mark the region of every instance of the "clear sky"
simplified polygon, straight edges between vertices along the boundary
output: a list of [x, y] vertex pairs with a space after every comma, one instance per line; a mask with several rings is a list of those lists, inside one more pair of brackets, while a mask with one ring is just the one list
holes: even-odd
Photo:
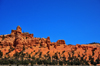
[[34, 35], [34, 37], [41, 37], [47, 38], [49, 35], [50, 37], [51, 42], [55, 42], [60, 39], [61, 39], [65, 40], [66, 44], [74, 44], [72, 45], [79, 44], [84, 44], [94, 42], [99, 42], [100, 44], [100, 0], [0, 0], [0, 35], [5, 34], [10, 34], [12, 29], [14, 29], [15, 30], [18, 25], [22, 28], [22, 33], [23, 31], [26, 32], [33, 33]]

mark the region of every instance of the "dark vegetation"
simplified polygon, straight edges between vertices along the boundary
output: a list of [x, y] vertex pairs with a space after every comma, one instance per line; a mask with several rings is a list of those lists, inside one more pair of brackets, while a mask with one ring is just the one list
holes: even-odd
[[5, 36], [3, 34], [2, 40], [6, 39], [5, 38]]
[[100, 43], [96, 42], [93, 42], [91, 43], [88, 44], [100, 44]]

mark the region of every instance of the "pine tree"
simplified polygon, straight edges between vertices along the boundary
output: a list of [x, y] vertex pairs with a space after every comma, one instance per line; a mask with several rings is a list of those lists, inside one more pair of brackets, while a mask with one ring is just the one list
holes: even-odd
[[0, 59], [3, 55], [3, 51], [2, 53], [0, 49]]
[[3, 34], [2, 40], [6, 39], [5, 38], [5, 36]]

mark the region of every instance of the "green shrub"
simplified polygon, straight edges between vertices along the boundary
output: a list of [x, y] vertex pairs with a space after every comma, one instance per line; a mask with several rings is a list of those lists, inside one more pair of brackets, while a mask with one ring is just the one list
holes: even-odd
[[27, 36], [26, 39], [28, 38]]
[[5, 36], [3, 34], [2, 40], [6, 39], [5, 38]]
[[32, 55], [32, 59], [35, 60], [35, 57], [33, 56]]
[[38, 60], [40, 61], [37, 61], [37, 64], [41, 65], [42, 64], [42, 60]]
[[3, 61], [2, 64], [4, 65], [8, 65], [9, 63], [9, 61], [4, 59], [5, 60], [1, 60]]
[[58, 59], [57, 53], [55, 53], [55, 56], [54, 54], [53, 58]]
[[15, 64], [16, 62], [16, 60], [12, 59], [10, 60], [9, 61], [10, 64]]
[[41, 57], [42, 53], [43, 52], [40, 52], [39, 57]]
[[36, 64], [36, 61], [34, 59], [32, 62], [31, 60], [31, 65]]
[[100, 43], [96, 42], [93, 42], [91, 43], [88, 44], [100, 44]]
[[63, 61], [59, 61], [59, 65], [63, 65]]
[[29, 61], [28, 60], [24, 60], [23, 63], [23, 65], [28, 65], [29, 63]]
[[31, 58], [30, 54], [29, 53], [29, 58]]
[[2, 53], [0, 49], [0, 59], [2, 57], [3, 53], [3, 51]]

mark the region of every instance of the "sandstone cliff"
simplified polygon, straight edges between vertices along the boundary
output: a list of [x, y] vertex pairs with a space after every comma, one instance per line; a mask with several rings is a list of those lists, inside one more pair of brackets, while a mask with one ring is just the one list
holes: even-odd
[[[81, 59], [83, 56], [83, 59], [86, 59], [86, 61], [90, 61], [92, 57], [93, 59], [93, 61], [96, 62], [98, 62], [95, 60], [100, 59], [100, 44], [86, 44], [88, 45], [84, 44], [80, 45], [79, 44], [73, 45], [66, 45], [64, 40], [59, 40], [56, 42], [52, 42], [50, 41], [50, 37], [44, 38], [34, 38], [33, 34], [26, 33], [22, 33], [22, 30], [20, 26], [18, 26], [16, 30], [13, 30], [12, 29], [11, 34], [5, 35], [0, 35], [0, 49], [2, 53], [3, 51], [3, 55], [2, 58], [5, 57], [14, 57], [15, 52], [16, 53], [20, 53], [23, 49], [24, 47], [24, 51], [23, 51], [27, 57], [27, 55], [30, 55], [32, 57], [34, 56], [36, 58], [45, 59], [49, 58], [46, 56], [50, 56], [51, 58], [51, 63], [55, 58], [56, 57], [52, 57], [56, 55], [58, 60], [61, 60], [65, 58], [66, 62], [67, 61], [69, 60], [69, 57], [75, 57], [79, 59]], [[41, 56], [40, 58], [40, 54], [41, 52]], [[90, 63], [89, 63], [90, 65], [92, 64]], [[100, 61], [99, 62], [100, 64]]]

